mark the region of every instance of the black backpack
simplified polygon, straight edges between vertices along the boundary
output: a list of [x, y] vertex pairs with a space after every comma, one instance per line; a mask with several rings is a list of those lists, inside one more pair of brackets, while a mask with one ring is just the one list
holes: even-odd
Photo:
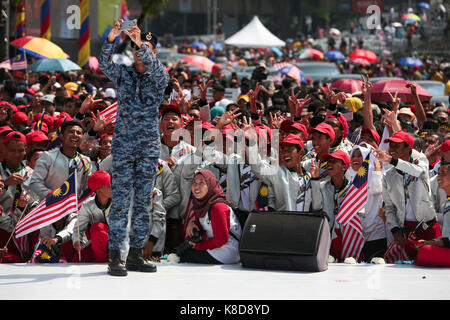
[[[213, 206], [217, 203], [224, 203], [228, 205], [233, 211], [237, 218], [242, 230], [244, 229], [245, 223], [250, 213], [250, 211], [241, 208], [237, 206], [232, 205], [227, 201], [222, 199], [214, 202], [210, 207], [208, 211], [208, 217], [210, 221], [211, 219], [211, 210]], [[237, 236], [230, 232], [230, 235], [234, 237], [235, 239], [239, 241], [240, 240]]]

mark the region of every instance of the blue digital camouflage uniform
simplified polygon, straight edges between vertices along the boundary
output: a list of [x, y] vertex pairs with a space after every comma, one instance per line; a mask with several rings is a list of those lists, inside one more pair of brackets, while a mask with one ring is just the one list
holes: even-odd
[[111, 185], [112, 189], [112, 204], [109, 221], [109, 250], [119, 250], [126, 238], [129, 211], [131, 195], [134, 194], [129, 240], [130, 247], [137, 248], [142, 248], [149, 232], [149, 222], [150, 206], [156, 175], [156, 171], [160, 150], [159, 127], [159, 106], [164, 98], [164, 91], [168, 83], [169, 77], [164, 66], [146, 46], [141, 47], [138, 52], [147, 70], [144, 74], [140, 74], [135, 71], [134, 66], [117, 65], [112, 60], [116, 44], [105, 41], [98, 60], [101, 70], [115, 85], [117, 92], [118, 108], [114, 134], [111, 150], [113, 160]]

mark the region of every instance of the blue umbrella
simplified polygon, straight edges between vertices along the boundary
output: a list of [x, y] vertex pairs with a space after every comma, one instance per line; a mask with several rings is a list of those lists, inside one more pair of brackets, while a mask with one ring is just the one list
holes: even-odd
[[38, 72], [60, 71], [81, 70], [81, 68], [76, 64], [70, 60], [68, 59], [42, 59], [35, 62], [30, 66], [30, 70]]
[[417, 4], [417, 8], [418, 7], [425, 9], [431, 10], [431, 5], [425, 2], [420, 2]]
[[214, 42], [211, 44], [214, 48], [214, 50], [223, 50], [223, 44], [221, 43]]
[[278, 48], [276, 47], [272, 47], [269, 49], [280, 57], [284, 56], [283, 55], [282, 51]]
[[191, 47], [199, 50], [207, 50], [207, 46], [203, 42], [197, 41], [193, 43], [192, 43]]
[[404, 57], [406, 58], [402, 58], [399, 62], [398, 61], [399, 65], [409, 66], [410, 67], [417, 66], [421, 66], [424, 64], [419, 59], [412, 57]]
[[324, 56], [326, 59], [341, 60], [345, 59], [345, 57], [340, 51], [332, 50], [325, 53]]

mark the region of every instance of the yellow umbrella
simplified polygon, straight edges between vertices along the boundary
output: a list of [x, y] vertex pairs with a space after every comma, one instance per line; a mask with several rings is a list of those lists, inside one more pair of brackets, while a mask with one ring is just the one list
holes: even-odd
[[57, 45], [50, 41], [44, 38], [30, 36], [26, 36], [17, 39], [11, 42], [11, 45], [24, 49], [27, 53], [42, 59], [49, 58], [61, 58], [63, 59], [67, 58], [67, 54]]

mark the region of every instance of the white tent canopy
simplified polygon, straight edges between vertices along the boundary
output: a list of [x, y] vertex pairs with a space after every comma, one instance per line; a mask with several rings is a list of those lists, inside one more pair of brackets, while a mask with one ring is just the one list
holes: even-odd
[[257, 16], [254, 16], [251, 22], [244, 27], [239, 31], [227, 39], [225, 40], [225, 44], [240, 47], [278, 47], [285, 46], [285, 42], [281, 40], [270, 32], [261, 22]]

